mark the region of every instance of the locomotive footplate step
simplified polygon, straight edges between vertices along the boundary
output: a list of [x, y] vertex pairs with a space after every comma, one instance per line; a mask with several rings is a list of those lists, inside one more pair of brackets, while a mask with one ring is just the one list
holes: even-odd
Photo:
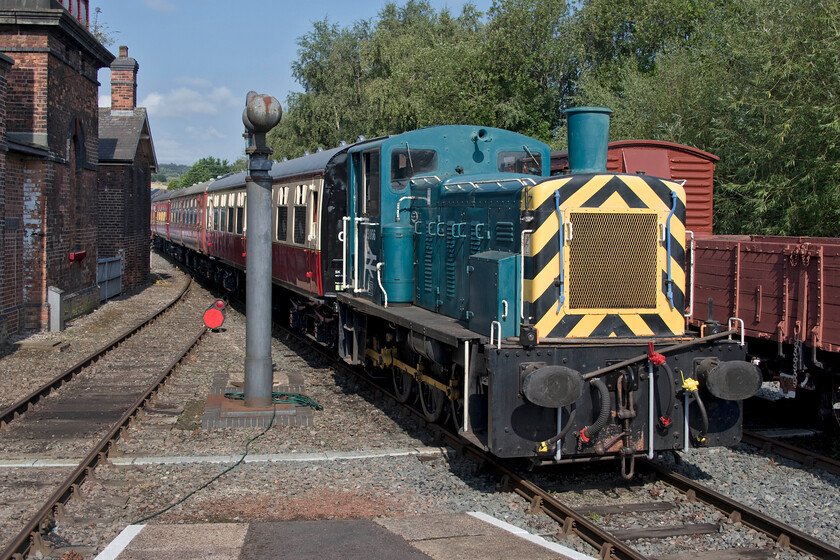
[[127, 527], [95, 560], [159, 560], [213, 557], [222, 560], [253, 560], [267, 558], [283, 558], [291, 560], [308, 560], [315, 558], [394, 560], [399, 559], [420, 559], [452, 560], [481, 558], [492, 559], [527, 558], [531, 560], [551, 559], [594, 560], [590, 557], [548, 541], [482, 513], [448, 514], [368, 520], [335, 520], [177, 525], [134, 525]]
[[479, 338], [482, 342], [486, 342], [488, 338], [468, 329], [455, 319], [415, 306], [398, 307], [393, 306], [386, 309], [365, 299], [339, 292], [336, 297], [338, 301], [367, 314], [380, 317], [399, 325], [420, 333], [428, 334], [452, 346], [457, 346], [460, 341]]

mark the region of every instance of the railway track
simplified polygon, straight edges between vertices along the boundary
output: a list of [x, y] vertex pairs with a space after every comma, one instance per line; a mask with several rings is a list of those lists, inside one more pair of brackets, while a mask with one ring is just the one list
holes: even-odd
[[178, 295], [165, 305], [149, 316], [138, 323], [66, 369], [34, 391], [19, 400], [13, 404], [0, 411], [0, 429], [7, 430], [9, 423], [28, 411], [43, 399], [62, 387], [66, 383], [70, 381], [87, 367], [91, 365], [122, 343], [156, 320], [168, 311], [182, 299], [188, 291], [192, 283], [191, 277]]
[[742, 438], [742, 442], [762, 450], [765, 453], [771, 453], [796, 461], [809, 468], [818, 468], [836, 475], [840, 475], [840, 461], [819, 454], [790, 444], [769, 438], [748, 430], [744, 430]]
[[[31, 496], [17, 500], [19, 512], [0, 522], [0, 533], [6, 535], [1, 559], [23, 558], [38, 552], [46, 555], [49, 549], [41, 538], [63, 514], [64, 504], [81, 491], [82, 483], [107, 456], [112, 447], [159, 388], [198, 343], [207, 331], [200, 318], [207, 302], [184, 287], [184, 291], [160, 310], [66, 370], [49, 382], [3, 412], [4, 421], [0, 439], [6, 460], [64, 457], [63, 464], [75, 464], [78, 457], [85, 457], [74, 467], [65, 467], [63, 478], [54, 473], [35, 478], [41, 500], [34, 504]], [[13, 506], [21, 482], [17, 476], [0, 481]], [[63, 462], [52, 460], [53, 472]], [[26, 520], [17, 523], [13, 518]]]
[[[700, 512], [697, 517], [717, 515], [718, 521], [711, 523], [685, 523], [662, 525], [660, 516], [653, 520], [651, 525], [618, 530], [606, 528], [598, 520], [629, 513], [640, 514], [675, 510], [678, 506], [672, 501], [652, 500], [639, 503], [618, 503], [575, 507], [558, 499], [553, 492], [536, 483], [526, 474], [475, 447], [468, 445], [455, 433], [440, 425], [430, 425], [442, 442], [473, 459], [483, 469], [497, 478], [500, 489], [515, 492], [530, 502], [529, 513], [543, 512], [558, 523], [563, 536], [575, 534], [594, 548], [602, 559], [641, 560], [649, 558], [724, 560], [731, 558], [775, 558], [777, 548], [790, 550], [815, 558], [840, 560], [840, 549], [713, 490], [693, 480], [673, 472], [651, 461], [637, 459], [637, 471], [648, 480], [662, 482], [675, 493], [678, 501], [694, 503], [709, 509], [707, 513]], [[744, 527], [763, 535], [764, 547], [718, 549], [702, 554], [695, 551], [661, 556], [646, 556], [631, 545], [632, 541], [642, 539], [651, 540], [705, 534], [719, 534], [728, 531], [742, 531]], [[401, 404], [389, 387], [376, 384], [361, 372], [333, 359], [335, 365], [376, 386], [396, 405]], [[423, 418], [423, 411], [405, 403], [406, 407], [419, 418]], [[319, 348], [312, 340], [298, 336], [314, 347]], [[745, 441], [752, 441], [750, 435], [745, 435]]]
[[[647, 541], [671, 534], [684, 535], [721, 532], [733, 528], [743, 530], [741, 526], [766, 525], [755, 529], [765, 535], [769, 547], [789, 547], [794, 550], [806, 550], [810, 556], [820, 558], [840, 558], [840, 552], [834, 548], [813, 543], [810, 537], [774, 520], [756, 522], [753, 510], [717, 498], [692, 481], [676, 476], [672, 481], [665, 478], [667, 471], [655, 472], [656, 464], [649, 472], [645, 463], [639, 462], [639, 470], [646, 469], [645, 474], [666, 484], [675, 491], [642, 503], [571, 504], [558, 498], [550, 486], [534, 480], [532, 474], [517, 470], [515, 466], [501, 463], [467, 446], [454, 433], [435, 427], [440, 439], [461, 453], [471, 458], [484, 470], [494, 475], [500, 487], [517, 493], [528, 501], [532, 512], [544, 512], [558, 523], [558, 534], [575, 534], [588, 543], [604, 558], [677, 558], [672, 554], [663, 556], [641, 553], [633, 543], [641, 538]], [[61, 485], [56, 482], [54, 494], [33, 517], [37, 522], [30, 522], [21, 534], [29, 530], [22, 543], [24, 552], [11, 551], [11, 546], [3, 553], [2, 560], [38, 550], [41, 529], [48, 528], [54, 518], [62, 518], [63, 503], [81, 489], [81, 483], [107, 455], [120, 433], [131, 423], [132, 413], [127, 412], [112, 428], [111, 433], [105, 434]], [[713, 523], [684, 523], [677, 526], [662, 526], [661, 519], [667, 517], [669, 511], [678, 511], [686, 502], [720, 512], [720, 518]], [[658, 516], [651, 527], [636, 527], [630, 532], [622, 532], [605, 521], [629, 514]], [[730, 557], [772, 558], [773, 548], [762, 550], [729, 550]], [[17, 423], [27, 421], [58, 395], [54, 394], [8, 427], [14, 432]], [[389, 395], [393, 403], [397, 402], [388, 385], [384, 388], [377, 385], [377, 390]], [[149, 400], [141, 395], [135, 403], [139, 408]], [[722, 550], [717, 550], [711, 558], [727, 558]], [[693, 554], [695, 560], [699, 560], [703, 555]], [[422, 419], [422, 413], [414, 410], [418, 417]]]

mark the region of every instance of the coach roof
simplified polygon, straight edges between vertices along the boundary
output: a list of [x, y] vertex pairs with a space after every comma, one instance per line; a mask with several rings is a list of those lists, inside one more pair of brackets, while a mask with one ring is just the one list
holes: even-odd
[[[321, 151], [310, 155], [285, 161], [275, 162], [272, 166], [270, 173], [272, 180], [323, 173], [327, 164], [333, 156], [349, 147], [349, 145]], [[247, 171], [242, 171], [221, 178], [209, 184], [206, 191], [211, 192], [242, 187], [246, 181]]]

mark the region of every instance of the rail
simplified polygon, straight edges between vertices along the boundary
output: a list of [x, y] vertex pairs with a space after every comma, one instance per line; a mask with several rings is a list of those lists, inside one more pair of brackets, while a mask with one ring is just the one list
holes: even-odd
[[836, 475], [840, 475], [840, 461], [783, 442], [777, 441], [748, 430], [744, 430], [742, 436], [742, 442], [762, 450], [766, 453], [774, 453], [778, 455], [801, 463], [805, 466], [811, 468], [818, 468]]
[[145, 392], [139, 397], [71, 474], [57, 489], [18, 535], [0, 555], [0, 560], [11, 560], [25, 557], [33, 550], [46, 550], [41, 538], [41, 532], [47, 529], [73, 495], [78, 492], [81, 485], [97, 466], [106, 459], [113, 445], [121, 436], [124, 430], [131, 425], [137, 414], [148, 402], [177, 366], [199, 342], [209, 329], [202, 327], [192, 340], [153, 382]]
[[723, 495], [682, 475], [672, 472], [657, 464], [646, 460], [639, 460], [638, 465], [657, 476], [661, 480], [689, 496], [713, 507], [728, 515], [730, 520], [741, 523], [773, 539], [779, 546], [792, 548], [798, 551], [813, 555], [822, 559], [840, 560], [840, 549], [819, 540], [814, 537]]
[[0, 429], [8, 429], [8, 424], [27, 411], [41, 400], [71, 380], [80, 372], [162, 315], [182, 299], [189, 289], [192, 283], [191, 277], [179, 294], [167, 304], [147, 318], [142, 320], [126, 331], [108, 342], [97, 350], [80, 360], [34, 391], [0, 412]]

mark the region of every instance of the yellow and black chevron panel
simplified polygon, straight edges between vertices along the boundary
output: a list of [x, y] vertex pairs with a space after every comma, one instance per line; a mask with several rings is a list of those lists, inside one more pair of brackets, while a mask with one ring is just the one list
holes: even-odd
[[524, 254], [524, 287], [525, 312], [541, 338], [588, 338], [680, 335], [684, 332], [685, 282], [685, 192], [678, 183], [647, 176], [604, 173], [548, 179], [523, 191], [523, 208], [533, 216], [532, 229]]

